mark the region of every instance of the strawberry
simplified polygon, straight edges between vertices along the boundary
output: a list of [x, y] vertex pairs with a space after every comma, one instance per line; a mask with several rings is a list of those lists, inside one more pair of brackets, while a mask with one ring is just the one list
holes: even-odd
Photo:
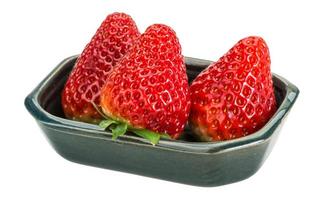
[[[149, 140], [155, 145], [161, 136], [167, 136], [176, 139], [184, 129], [189, 114], [190, 106], [190, 98], [188, 90], [188, 81], [184, 59], [181, 53], [181, 47], [175, 33], [170, 27], [160, 24], [154, 24], [145, 31], [130, 51], [112, 71], [109, 76], [101, 92], [100, 104], [103, 112], [110, 118], [109, 121], [104, 121], [101, 127], [106, 127], [113, 123], [119, 123], [113, 129], [113, 136], [123, 134], [127, 128], [131, 131]], [[114, 132], [116, 128], [123, 131]]]
[[195, 134], [203, 141], [216, 141], [233, 139], [248, 135], [258, 130], [269, 120], [276, 110], [276, 102], [274, 94], [272, 78], [270, 67], [270, 59], [268, 47], [262, 38], [253, 36], [242, 39], [223, 56], [217, 62], [213, 63], [196, 77], [190, 86], [191, 106], [191, 112], [189, 118], [190, 125]]
[[122, 13], [114, 13], [107, 16], [100, 26], [90, 42], [89, 42], [76, 62], [75, 66], [68, 79], [63, 90], [61, 99], [64, 113], [67, 118], [75, 120], [93, 123], [99, 122], [102, 117], [92, 105], [99, 105], [99, 97], [101, 89], [110, 71], [121, 59], [128, 51], [131, 46], [140, 35], [135, 23], [129, 15]]

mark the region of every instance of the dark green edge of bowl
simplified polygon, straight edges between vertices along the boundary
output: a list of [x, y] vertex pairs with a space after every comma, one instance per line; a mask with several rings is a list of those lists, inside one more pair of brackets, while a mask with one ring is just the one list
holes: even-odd
[[[105, 131], [96, 125], [70, 120], [52, 115], [43, 109], [39, 103], [39, 96], [41, 95], [42, 89], [47, 83], [62, 67], [76, 59], [78, 55], [65, 58], [25, 99], [25, 105], [27, 109], [38, 122], [53, 127], [68, 129], [73, 129], [81, 133], [69, 133], [85, 137], [89, 137], [121, 143], [126, 143], [145, 146], [149, 148], [159, 148], [172, 151], [181, 151], [185, 153], [209, 154], [220, 153], [227, 151], [231, 151], [256, 145], [258, 145], [269, 140], [269, 139], [273, 134], [275, 129], [279, 126], [294, 104], [299, 94], [299, 89], [293, 84], [288, 81], [284, 78], [278, 75], [273, 73], [273, 79], [278, 81], [286, 86], [286, 93], [284, 98], [276, 112], [266, 125], [256, 132], [247, 136], [227, 141], [211, 142], [190, 142], [178, 140], [161, 139], [159, 143], [155, 146], [152, 146], [149, 142], [142, 138], [131, 135], [125, 135], [120, 137], [114, 141], [111, 138], [111, 133]], [[206, 68], [211, 62], [211, 61], [187, 57], [186, 58], [186, 63], [197, 68]]]

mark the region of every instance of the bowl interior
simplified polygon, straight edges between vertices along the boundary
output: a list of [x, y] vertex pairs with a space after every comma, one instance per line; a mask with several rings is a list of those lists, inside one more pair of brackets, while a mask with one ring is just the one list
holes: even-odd
[[[73, 58], [75, 59], [71, 59], [67, 62], [61, 67], [60, 67], [51, 74], [51, 78], [41, 89], [37, 100], [40, 105], [44, 110], [53, 115], [61, 118], [65, 118], [64, 115], [61, 104], [61, 93], [63, 89], [65, 83], [73, 67], [77, 57]], [[209, 61], [191, 58], [186, 57], [187, 73], [189, 80], [190, 84], [196, 76], [212, 62]], [[275, 96], [276, 94], [277, 106], [279, 107], [285, 97], [286, 93], [286, 88], [285, 83], [278, 79], [277, 77], [273, 76], [274, 88]], [[197, 142], [196, 138], [192, 137], [190, 128], [187, 126], [180, 140], [192, 142]]]

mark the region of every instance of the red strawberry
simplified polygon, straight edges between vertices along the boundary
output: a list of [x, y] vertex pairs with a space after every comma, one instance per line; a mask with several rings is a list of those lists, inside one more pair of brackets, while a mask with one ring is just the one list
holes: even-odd
[[[181, 47], [175, 33], [170, 27], [160, 24], [156, 24], [149, 27], [132, 48], [129, 53], [110, 74], [101, 92], [101, 106], [104, 113], [111, 118], [123, 124], [128, 124], [130, 130], [144, 137], [143, 132], [139, 132], [139, 129], [145, 129], [145, 132], [164, 133], [169, 135], [173, 138], [177, 138], [184, 129], [189, 114], [190, 106], [190, 98], [188, 92], [188, 80], [185, 67], [184, 58], [181, 53]], [[156, 141], [151, 140], [152, 144]]]
[[189, 120], [191, 126], [193, 130], [199, 137], [202, 141], [212, 141], [227, 140], [244, 136], [253, 133], [262, 127], [269, 120], [276, 110], [276, 105], [270, 68], [270, 59], [268, 47], [263, 39], [259, 37], [248, 37], [241, 40], [222, 57], [217, 62], [213, 63], [198, 76], [193, 82], [190, 87], [190, 92], [192, 104]]
[[122, 13], [113, 13], [104, 20], [90, 42], [83, 51], [78, 59], [72, 72], [69, 77], [62, 94], [62, 103], [64, 112], [67, 118], [86, 122], [97, 123], [102, 117], [96, 110], [92, 104], [99, 105], [99, 99], [100, 91], [110, 71], [122, 57], [126, 54], [133, 43], [140, 35], [135, 23], [129, 15]]

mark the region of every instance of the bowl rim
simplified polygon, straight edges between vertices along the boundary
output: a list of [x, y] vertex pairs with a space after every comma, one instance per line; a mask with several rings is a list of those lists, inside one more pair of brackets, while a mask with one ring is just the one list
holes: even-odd
[[[274, 73], [273, 74], [273, 78], [279, 81], [285, 88], [286, 92], [283, 100], [280, 104], [278, 109], [269, 121], [259, 130], [247, 136], [226, 141], [204, 142], [190, 142], [179, 140], [161, 139], [157, 145], [153, 146], [145, 139], [132, 135], [124, 135], [119, 137], [115, 140], [112, 140], [110, 132], [105, 131], [97, 125], [75, 121], [59, 117], [52, 114], [43, 109], [39, 102], [39, 98], [44, 88], [48, 86], [52, 79], [56, 76], [58, 72], [62, 70], [77, 59], [78, 55], [74, 55], [67, 58], [60, 62], [38, 85], [25, 99], [25, 105], [27, 109], [38, 122], [54, 129], [62, 129], [71, 130], [71, 133], [64, 132], [67, 134], [71, 134], [85, 137], [89, 137], [108, 141], [128, 144], [139, 145], [149, 148], [158, 148], [166, 150], [183, 152], [184, 153], [207, 154], [213, 154], [236, 150], [258, 145], [269, 140], [279, 125], [288, 113], [295, 102], [299, 94], [299, 89], [293, 84], [284, 78]], [[189, 57], [185, 57], [187, 64], [194, 66], [207, 67], [212, 61]]]

